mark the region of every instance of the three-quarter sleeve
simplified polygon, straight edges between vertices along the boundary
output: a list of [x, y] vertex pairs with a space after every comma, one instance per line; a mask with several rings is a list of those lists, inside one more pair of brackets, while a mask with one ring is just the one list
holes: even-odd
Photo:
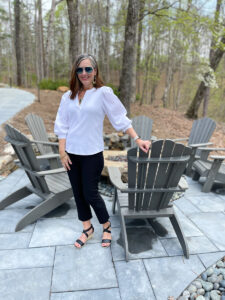
[[119, 99], [113, 92], [113, 90], [109, 87], [104, 87], [102, 88], [104, 97], [103, 102], [103, 108], [105, 113], [108, 117], [112, 125], [117, 131], [121, 131], [125, 132], [127, 129], [132, 127], [131, 123], [133, 122], [126, 116], [127, 112], [125, 108]]
[[54, 126], [54, 133], [59, 137], [57, 138], [62, 139], [66, 138], [68, 131], [69, 127], [68, 116], [68, 109], [67, 105], [68, 105], [67, 101], [66, 97], [67, 98], [65, 94], [64, 94], [61, 99], [61, 100], [56, 117], [55, 123]]

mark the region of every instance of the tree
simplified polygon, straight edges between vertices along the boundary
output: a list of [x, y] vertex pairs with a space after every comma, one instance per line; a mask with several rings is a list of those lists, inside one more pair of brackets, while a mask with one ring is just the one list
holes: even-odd
[[[206, 82], [202, 81], [199, 86], [196, 92], [195, 96], [190, 105], [186, 113], [187, 118], [192, 118], [196, 119], [198, 116], [198, 111], [202, 101], [205, 97], [204, 114], [206, 114], [209, 96], [209, 87], [204, 83]], [[211, 44], [210, 48], [209, 61], [210, 68], [215, 72], [222, 58], [225, 51], [225, 46], [224, 48], [225, 40], [225, 33], [224, 33], [219, 43], [217, 44], [220, 45], [216, 47], [216, 42], [214, 36], [212, 38]], [[218, 34], [218, 26], [219, 17], [222, 1], [223, 0], [217, 0], [214, 22], [215, 23], [214, 30], [217, 31], [216, 34]], [[208, 71], [204, 76], [205, 80], [209, 75]]]
[[119, 88], [120, 93], [120, 97], [123, 103], [126, 108], [129, 116], [130, 112], [130, 100], [132, 97], [132, 88], [134, 72], [135, 51], [136, 43], [136, 35], [138, 18], [139, 6], [139, 0], [129, 0], [126, 22], [125, 31], [125, 35], [123, 55], [123, 60], [122, 69]]
[[70, 31], [70, 61], [71, 65], [73, 64], [76, 58], [76, 57], [79, 53], [80, 48], [79, 47], [79, 0], [67, 0], [68, 13], [69, 17]]
[[48, 30], [47, 34], [46, 47], [45, 56], [46, 74], [45, 74], [48, 79], [49, 77], [49, 73], [50, 55], [50, 47], [53, 40], [53, 27], [55, 12], [55, 7], [56, 5], [55, 0], [52, 0], [51, 9], [49, 15]]
[[14, 23], [15, 37], [14, 35], [15, 51], [16, 55], [17, 73], [16, 82], [17, 80], [17, 85], [20, 86], [22, 85], [22, 67], [21, 63], [22, 59], [21, 54], [20, 33], [20, 29], [21, 23], [20, 15], [21, 11], [20, 6], [21, 5], [20, 0], [15, 0], [14, 5], [14, 19], [15, 17]]

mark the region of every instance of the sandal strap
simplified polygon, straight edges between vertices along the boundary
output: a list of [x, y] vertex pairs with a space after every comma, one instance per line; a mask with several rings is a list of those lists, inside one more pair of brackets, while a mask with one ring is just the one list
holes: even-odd
[[102, 243], [111, 243], [111, 239], [102, 239]]
[[87, 232], [92, 229], [93, 230], [92, 234], [94, 232], [94, 228], [92, 224], [91, 225], [88, 229], [84, 230], [83, 231], [83, 232], [86, 236], [88, 239], [88, 235], [89, 236]]
[[77, 239], [76, 242], [81, 245], [81, 247], [85, 244], [79, 239]]
[[112, 232], [108, 229], [111, 227], [111, 222], [109, 220], [109, 224], [108, 227], [103, 230], [103, 232], [107, 232], [110, 233]]

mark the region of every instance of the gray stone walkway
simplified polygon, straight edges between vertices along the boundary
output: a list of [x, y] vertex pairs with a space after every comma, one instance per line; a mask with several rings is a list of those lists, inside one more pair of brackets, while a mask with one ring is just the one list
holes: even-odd
[[35, 95], [34, 95], [30, 93], [29, 92], [14, 88], [0, 88], [0, 125], [8, 120], [21, 110], [30, 104], [35, 100]]
[[[205, 194], [200, 192], [201, 186], [187, 177], [189, 188], [184, 197], [175, 201], [175, 208], [187, 238], [191, 255], [189, 261], [183, 256], [182, 251], [169, 220], [160, 218], [156, 220], [156, 227], [155, 232], [147, 221], [137, 223], [135, 228], [133, 222], [128, 223], [128, 234], [136, 232], [136, 243], [139, 242], [139, 253], [132, 253], [130, 262], [125, 262], [124, 251], [120, 244], [120, 224], [118, 215], [111, 216], [113, 240], [111, 248], [102, 248], [100, 243], [102, 230], [95, 217], [93, 219], [93, 224], [95, 228], [95, 236], [81, 249], [76, 249], [73, 245], [75, 239], [79, 236], [82, 229], [77, 217], [76, 209], [73, 198], [54, 211], [18, 232], [14, 232], [16, 223], [28, 210], [41, 201], [38, 197], [32, 195], [0, 211], [0, 298], [6, 300], [48, 300], [99, 300], [103, 299], [112, 300], [155, 300], [165, 300], [170, 296], [177, 297], [187, 286], [193, 280], [209, 266], [225, 255], [225, 196], [220, 196], [213, 193]], [[27, 183], [27, 179], [23, 171], [17, 170], [0, 182], [0, 200], [13, 191]], [[104, 197], [108, 208], [111, 213], [111, 201], [110, 197]], [[149, 237], [144, 240], [140, 236], [149, 231]], [[130, 242], [131, 248], [135, 249], [134, 237]], [[156, 234], [156, 228], [160, 229], [160, 236]], [[146, 250], [146, 245], [152, 248]]]

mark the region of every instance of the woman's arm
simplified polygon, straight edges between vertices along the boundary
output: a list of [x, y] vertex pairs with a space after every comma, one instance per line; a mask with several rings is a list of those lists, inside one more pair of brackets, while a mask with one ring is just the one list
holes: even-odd
[[[151, 142], [147, 140], [142, 140], [139, 136], [135, 141], [135, 142], [138, 146], [142, 150], [147, 153], [149, 149]], [[133, 128], [132, 126], [132, 128], [128, 128], [126, 131], [127, 134], [132, 138], [134, 138], [138, 136], [137, 134]]]
[[66, 170], [70, 170], [70, 168], [69, 164], [73, 164], [72, 163], [70, 159], [69, 156], [66, 152], [65, 150], [66, 144], [66, 139], [59, 139], [59, 151], [60, 157], [62, 164]]
[[65, 153], [66, 139], [59, 139], [59, 152], [61, 159], [64, 155], [65, 157], [66, 151]]

